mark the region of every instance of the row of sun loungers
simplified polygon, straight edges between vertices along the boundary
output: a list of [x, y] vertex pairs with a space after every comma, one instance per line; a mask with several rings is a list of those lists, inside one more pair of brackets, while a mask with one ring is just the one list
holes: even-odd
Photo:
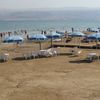
[[[34, 51], [21, 54], [22, 53], [18, 54], [20, 53], [14, 55], [11, 59], [17, 60], [21, 60], [24, 59], [22, 60], [32, 59], [44, 57], [52, 57], [57, 55], [58, 53], [56, 49], [52, 48], [48, 49], [46, 49], [38, 51]], [[0, 62], [4, 62], [8, 61], [9, 55], [8, 53], [1, 53], [0, 56]]]
[[44, 57], [49, 57], [56, 56], [57, 55], [57, 51], [53, 48], [49, 48], [51, 49], [39, 50], [41, 51], [35, 51], [28, 53], [26, 53], [22, 54], [23, 58], [26, 59], [32, 59]]
[[[39, 58], [43, 57], [41, 58], [46, 57], [51, 57], [59, 55], [58, 54], [58, 50], [54, 48], [49, 48], [51, 49], [47, 49], [36, 51], [34, 51], [22, 54], [19, 55], [17, 54], [18, 55], [13, 58], [17, 60], [24, 59], [24, 60], [31, 59]], [[96, 60], [100, 59], [100, 56], [96, 53], [90, 53], [86, 56], [85, 61], [90, 62], [92, 62]], [[73, 48], [67, 53], [74, 56], [79, 56], [82, 52], [82, 50], [81, 50], [76, 47], [74, 48]], [[0, 62], [4, 62], [8, 60], [9, 56], [9, 54], [7, 53], [4, 53], [0, 54]]]

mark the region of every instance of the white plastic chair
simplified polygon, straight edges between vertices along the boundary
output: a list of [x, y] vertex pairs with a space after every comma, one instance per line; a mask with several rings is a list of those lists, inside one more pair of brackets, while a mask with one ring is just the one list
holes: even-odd
[[8, 60], [8, 58], [9, 54], [7, 53], [2, 53], [4, 54], [0, 54], [0, 61], [4, 61], [4, 62]]
[[33, 51], [31, 54], [31, 55], [34, 59], [39, 56], [39, 52], [37, 52]]
[[80, 50], [79, 51], [75, 51], [73, 54], [73, 55], [78, 56], [83, 52]]

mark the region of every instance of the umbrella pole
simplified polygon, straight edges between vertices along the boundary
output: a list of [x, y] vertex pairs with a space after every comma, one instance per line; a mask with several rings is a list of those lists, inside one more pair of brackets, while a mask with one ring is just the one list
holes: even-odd
[[98, 47], [98, 39], [96, 39], [96, 50]]
[[79, 43], [79, 47], [80, 49], [81, 41], [80, 36], [78, 40], [80, 41], [78, 41]]
[[41, 51], [41, 42], [39, 42], [39, 48]]
[[53, 45], [53, 39], [51, 37], [51, 48]]
[[63, 37], [61, 35], [61, 42], [63, 42]]

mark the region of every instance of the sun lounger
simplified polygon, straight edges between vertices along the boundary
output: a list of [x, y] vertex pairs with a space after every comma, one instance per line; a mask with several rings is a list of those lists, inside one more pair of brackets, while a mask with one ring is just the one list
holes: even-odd
[[31, 53], [24, 53], [23, 56], [25, 60], [30, 59], [31, 59]]
[[31, 53], [31, 57], [35, 59], [35, 58], [39, 57], [39, 52], [32, 51], [34, 52]]
[[73, 54], [74, 56], [78, 56], [83, 52], [81, 50], [77, 51], [76, 50]]
[[40, 50], [39, 52], [39, 56], [42, 57], [47, 57], [56, 56], [57, 55], [57, 51], [53, 48], [49, 48], [51, 49]]
[[72, 49], [68, 52], [71, 56], [72, 55], [77, 56], [81, 54], [82, 52], [82, 50], [81, 50], [76, 47]]
[[57, 54], [57, 50], [54, 49], [56, 48], [51, 48], [47, 50], [49, 51], [48, 52], [52, 54], [52, 56], [57, 56], [58, 52]]
[[4, 62], [8, 60], [8, 58], [9, 54], [7, 53], [4, 53], [0, 54], [0, 62]]
[[39, 56], [42, 57], [49, 57], [53, 55], [48, 49], [46, 50], [40, 50], [39, 52]]
[[99, 57], [97, 53], [89, 53], [86, 58], [87, 63], [88, 62], [92, 62], [100, 59], [99, 58]]

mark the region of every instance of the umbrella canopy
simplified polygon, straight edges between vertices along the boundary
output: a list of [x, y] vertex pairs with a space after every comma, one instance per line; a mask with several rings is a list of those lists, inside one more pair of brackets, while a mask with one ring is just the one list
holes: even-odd
[[13, 36], [5, 37], [3, 41], [4, 42], [9, 42], [7, 43], [16, 42], [22, 42], [24, 40], [21, 36], [17, 35], [11, 35]]
[[64, 32], [56, 31], [56, 33], [61, 34], [59, 35], [64, 35]]
[[29, 40], [42, 41], [47, 40], [47, 37], [45, 35], [41, 34], [34, 34], [29, 36]]
[[93, 34], [87, 35], [87, 38], [90, 39], [96, 39], [100, 40], [100, 33], [95, 33]]
[[49, 38], [55, 38], [53, 39], [57, 38], [60, 38], [61, 36], [61, 35], [55, 32], [52, 32], [46, 35], [48, 39]]
[[29, 36], [29, 40], [32, 40], [39, 43], [39, 48], [41, 51], [41, 43], [45, 41], [46, 39], [47, 41], [47, 37], [45, 35], [41, 34], [34, 34]]
[[86, 35], [84, 33], [80, 32], [73, 32], [69, 34], [69, 36], [76, 37], [84, 37]]

